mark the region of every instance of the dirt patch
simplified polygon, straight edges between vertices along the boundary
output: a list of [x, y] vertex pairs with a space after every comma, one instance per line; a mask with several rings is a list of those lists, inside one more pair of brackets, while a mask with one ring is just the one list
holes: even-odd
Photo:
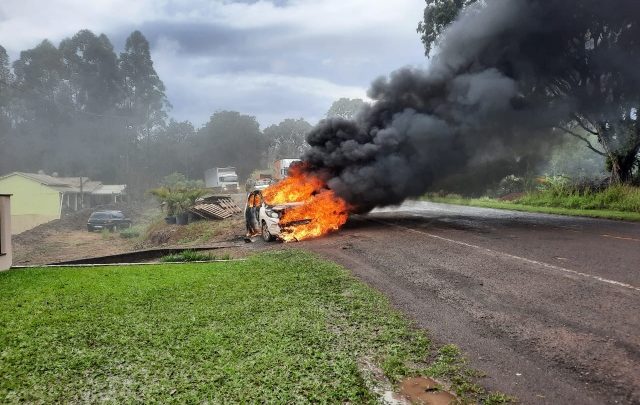
[[[244, 244], [245, 224], [244, 215], [238, 214], [224, 220], [212, 221], [202, 220], [183, 226], [166, 224], [163, 215], [154, 202], [143, 205], [126, 205], [122, 204], [97, 207], [66, 215], [61, 219], [44, 224], [13, 237], [14, 247], [14, 265], [37, 265], [126, 253], [139, 250], [165, 247], [190, 249], [188, 248], [225, 244], [237, 246], [216, 250], [212, 255], [236, 258], [244, 257], [253, 252], [268, 249], [277, 248], [280, 244], [262, 244], [257, 238], [257, 243]], [[111, 209], [121, 210], [133, 220], [133, 227], [141, 236], [128, 239], [121, 238], [118, 233], [89, 233], [86, 229], [86, 223], [92, 211]], [[238, 195], [238, 201], [242, 202], [244, 195]]]
[[120, 238], [117, 233], [90, 233], [86, 231], [73, 230], [58, 233], [54, 232], [39, 233], [37, 237], [31, 234], [29, 240], [19, 239], [14, 241], [14, 265], [45, 264], [102, 255], [122, 253], [132, 250], [132, 241]]
[[47, 236], [53, 234], [58, 234], [73, 231], [86, 231], [86, 224], [91, 213], [102, 210], [121, 210], [127, 217], [133, 219], [134, 225], [146, 210], [144, 205], [119, 203], [117, 204], [112, 204], [83, 209], [78, 211], [64, 214], [61, 219], [56, 220], [43, 224], [12, 237], [14, 243], [21, 244], [38, 243]]
[[[161, 247], [171, 247], [189, 249], [190, 247], [237, 243], [238, 247], [215, 251], [217, 255], [235, 258], [244, 257], [254, 249], [248, 249], [243, 240], [245, 229], [243, 215], [237, 215], [221, 221], [198, 221], [185, 226], [169, 225], [164, 222], [162, 213], [153, 205], [135, 207], [119, 205], [100, 207], [80, 211], [14, 236], [14, 265], [36, 265], [63, 262], [94, 257], [120, 254], [145, 249]], [[119, 233], [91, 233], [86, 230], [86, 221], [91, 213], [101, 209], [120, 209], [133, 220], [133, 227], [141, 236], [128, 239], [121, 238]]]
[[452, 394], [446, 391], [444, 391], [442, 385], [431, 379], [426, 377], [413, 377], [405, 379], [401, 382], [399, 387], [400, 389], [399, 394], [413, 404], [438, 405], [448, 405], [456, 402], [456, 397]]

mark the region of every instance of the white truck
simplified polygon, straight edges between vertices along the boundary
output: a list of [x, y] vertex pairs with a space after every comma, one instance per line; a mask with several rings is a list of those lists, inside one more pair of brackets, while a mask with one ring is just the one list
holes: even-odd
[[220, 188], [227, 191], [237, 191], [239, 187], [238, 176], [235, 167], [221, 167], [219, 168], [213, 168], [205, 171], [205, 187], [210, 188]]

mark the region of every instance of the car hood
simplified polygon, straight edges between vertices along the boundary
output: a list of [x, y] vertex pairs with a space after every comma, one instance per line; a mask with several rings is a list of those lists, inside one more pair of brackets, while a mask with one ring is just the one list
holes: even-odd
[[305, 203], [299, 202], [291, 202], [293, 203], [280, 204], [268, 207], [274, 211], [283, 211], [289, 208], [297, 207], [302, 205]]

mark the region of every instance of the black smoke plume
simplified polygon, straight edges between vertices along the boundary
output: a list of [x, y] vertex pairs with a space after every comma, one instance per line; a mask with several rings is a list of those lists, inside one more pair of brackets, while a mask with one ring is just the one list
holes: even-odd
[[[454, 180], [467, 191], [474, 191], [508, 174], [532, 168], [559, 136], [550, 128], [570, 116], [571, 112], [590, 103], [593, 110], [603, 110], [607, 100], [595, 100], [586, 93], [582, 96], [550, 97], [548, 85], [578, 64], [567, 54], [567, 44], [589, 30], [590, 22], [583, 16], [612, 14], [601, 18], [619, 18], [626, 13], [637, 21], [640, 4], [637, 0], [600, 1], [558, 0], [487, 0], [465, 10], [444, 34], [439, 50], [426, 71], [404, 68], [374, 82], [368, 92], [373, 104], [365, 109], [355, 121], [332, 119], [322, 121], [307, 137], [311, 148], [304, 157], [309, 169], [325, 178], [330, 188], [360, 211], [366, 211], [378, 206], [392, 205]], [[637, 86], [638, 65], [627, 70]], [[630, 63], [628, 58], [609, 58], [605, 63]]]

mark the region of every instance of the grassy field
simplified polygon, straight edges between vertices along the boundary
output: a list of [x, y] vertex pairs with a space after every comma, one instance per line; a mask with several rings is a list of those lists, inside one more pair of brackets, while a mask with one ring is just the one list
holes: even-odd
[[379, 399], [372, 389], [377, 367], [394, 384], [407, 375], [423, 374], [446, 380], [462, 399], [498, 405], [507, 399], [501, 394], [489, 394], [473, 383], [476, 374], [467, 368], [454, 345], [434, 348], [424, 333], [412, 329], [406, 320], [390, 308], [385, 298], [349, 276], [343, 268], [303, 252], [283, 251], [257, 255], [244, 262], [120, 267], [28, 269], [0, 273], [0, 342], [0, 403], [99, 402], [251, 403], [256, 402], [298, 403], [373, 403]]
[[614, 186], [600, 192], [580, 192], [569, 187], [558, 187], [543, 191], [528, 193], [515, 201], [503, 201], [487, 198], [465, 198], [455, 195], [444, 196], [428, 195], [423, 198], [429, 201], [471, 206], [553, 214], [633, 221], [640, 221], [640, 188], [627, 186]]

